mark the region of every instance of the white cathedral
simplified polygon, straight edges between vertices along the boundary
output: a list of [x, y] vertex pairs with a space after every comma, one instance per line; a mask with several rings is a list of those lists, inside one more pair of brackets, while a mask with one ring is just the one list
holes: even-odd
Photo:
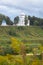
[[[25, 14], [23, 13], [21, 13], [19, 17], [19, 21], [17, 25], [18, 26], [25, 26]], [[31, 25], [30, 24], [30, 20], [28, 20], [27, 26]], [[27, 17], [28, 17], [28, 16], [27, 15]]]

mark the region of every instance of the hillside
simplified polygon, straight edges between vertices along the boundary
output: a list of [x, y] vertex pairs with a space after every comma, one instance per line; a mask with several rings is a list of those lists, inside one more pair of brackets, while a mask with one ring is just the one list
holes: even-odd
[[[0, 26], [0, 50], [1, 48], [0, 53], [0, 55], [13, 54], [11, 55], [16, 54], [18, 54], [20, 49], [19, 48], [21, 47], [19, 47], [22, 42], [23, 42], [24, 45], [25, 43], [26, 49], [26, 53], [33, 53], [34, 47], [36, 51], [34, 52], [38, 53], [42, 53], [43, 49], [43, 27], [40, 27], [36, 26], [38, 27], [34, 26], [28, 26], [30, 27], [26, 26], [9, 26], [3, 27], [5, 26]], [[1, 51], [1, 50], [2, 50], [3, 51]]]
[[3, 27], [5, 26], [0, 26], [0, 36], [6, 35], [9, 36], [14, 36], [14, 37], [23, 39], [27, 38], [28, 40], [31, 39], [38, 39], [36, 38], [41, 39], [42, 38], [43, 40], [43, 28], [41, 27], [36, 26], [38, 27], [35, 26], [28, 26], [30, 27], [26, 26], [27, 27], [17, 26], [18, 27], [14, 26], [9, 26]]
[[30, 43], [35, 42], [42, 42], [43, 40], [43, 28], [41, 27], [30, 26], [28, 27], [29, 26], [24, 27], [20, 26], [16, 27], [17, 26], [5, 26], [7, 27], [2, 26], [4, 27], [0, 26], [0, 37], [3, 41], [3, 38], [5, 40], [9, 40], [10, 37], [14, 37], [18, 39], [18, 40], [26, 43], [27, 42], [32, 42]]

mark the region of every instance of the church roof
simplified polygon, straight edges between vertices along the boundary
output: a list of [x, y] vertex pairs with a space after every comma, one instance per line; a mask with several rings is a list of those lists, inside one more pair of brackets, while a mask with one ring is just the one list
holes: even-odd
[[25, 13], [22, 13], [19, 15], [24, 16], [25, 16]]

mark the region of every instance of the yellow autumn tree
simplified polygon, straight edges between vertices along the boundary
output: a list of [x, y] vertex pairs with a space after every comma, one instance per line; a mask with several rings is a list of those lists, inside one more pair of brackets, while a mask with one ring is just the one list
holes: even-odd
[[20, 46], [21, 42], [20, 41], [13, 37], [11, 37], [11, 46], [10, 44], [11, 47], [14, 51], [14, 53], [19, 53], [20, 51]]

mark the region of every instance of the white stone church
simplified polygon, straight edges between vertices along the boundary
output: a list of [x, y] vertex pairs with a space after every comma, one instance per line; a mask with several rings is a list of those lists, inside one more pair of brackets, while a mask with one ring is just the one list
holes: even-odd
[[[19, 17], [19, 24], [18, 22], [17, 26], [25, 26], [25, 14], [23, 13], [21, 13]], [[30, 20], [28, 20], [27, 26], [31, 25], [30, 24]], [[27, 17], [28, 17], [28, 16], [27, 15]]]

